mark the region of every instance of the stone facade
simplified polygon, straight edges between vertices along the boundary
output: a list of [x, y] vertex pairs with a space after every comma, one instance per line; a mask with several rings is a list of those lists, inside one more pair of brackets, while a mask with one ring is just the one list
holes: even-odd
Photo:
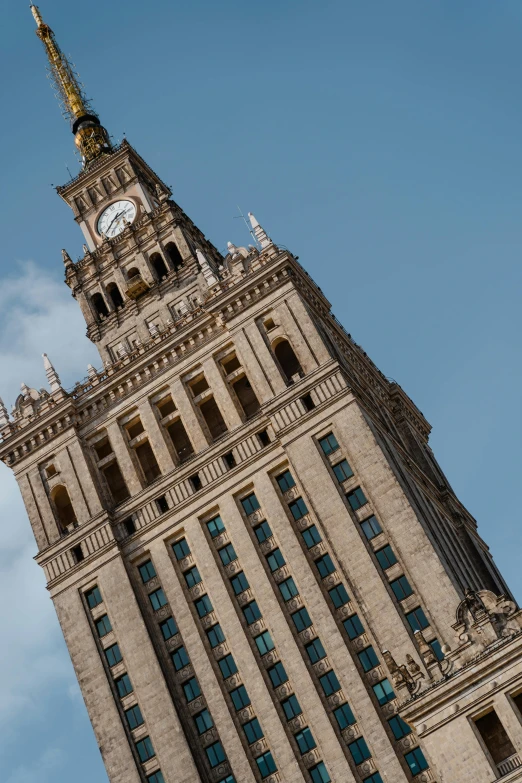
[[[469, 588], [510, 595], [470, 515], [455, 496], [428, 447], [429, 423], [398, 385], [388, 381], [332, 315], [328, 300], [290, 252], [276, 246], [251, 214], [255, 245], [220, 254], [171, 198], [172, 193], [126, 141], [95, 159], [59, 193], [71, 208], [85, 238], [84, 257], [75, 263], [64, 250], [65, 278], [85, 317], [88, 337], [97, 345], [104, 366], [100, 373], [91, 366], [85, 382], [66, 392], [49, 358], [44, 360], [50, 391], [22, 388], [11, 418], [0, 404], [0, 458], [15, 471], [38, 546], [37, 561], [43, 568], [111, 783], [246, 783], [250, 781], [317, 783], [489, 780], [488, 776], [449, 777], [444, 770], [456, 768], [411, 717], [417, 734], [399, 720], [396, 659], [408, 659], [416, 680], [433, 676], [433, 660], [442, 659], [455, 608]], [[105, 210], [120, 202], [135, 217], [110, 238], [99, 229]]]

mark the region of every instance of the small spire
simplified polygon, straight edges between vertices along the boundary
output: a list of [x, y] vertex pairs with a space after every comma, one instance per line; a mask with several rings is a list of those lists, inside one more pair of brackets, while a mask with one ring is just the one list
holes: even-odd
[[249, 212], [248, 214], [254, 235], [257, 241], [260, 245], [262, 250], [274, 244], [265, 231], [258, 222], [252, 212]]
[[0, 397], [0, 430], [1, 430], [10, 425], [9, 414], [7, 409], [4, 404], [2, 399]]
[[98, 375], [97, 371], [93, 365], [92, 364], [88, 364], [87, 371], [88, 369], [88, 378], [91, 380], [96, 380]]
[[205, 256], [200, 249], [196, 249], [196, 254], [199, 265], [203, 274], [208, 287], [211, 288], [218, 284], [218, 280], [213, 271], [208, 261]]
[[65, 267], [68, 268], [71, 266], [74, 266], [73, 262], [70, 256], [67, 251], [68, 250], [62, 249], [62, 256]]
[[62, 390], [60, 379], [57, 373], [47, 355], [44, 352], [43, 357], [44, 363], [44, 367], [46, 374], [47, 379], [52, 393], [53, 394]]

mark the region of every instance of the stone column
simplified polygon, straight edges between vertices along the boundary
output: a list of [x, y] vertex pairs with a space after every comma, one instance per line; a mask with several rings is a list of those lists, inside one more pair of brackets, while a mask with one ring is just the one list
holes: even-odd
[[145, 400], [140, 405], [138, 409], [144, 427], [149, 437], [149, 441], [158, 462], [160, 470], [163, 475], [170, 473], [175, 468], [175, 464], [165, 442], [164, 437], [159, 424], [149, 401]]
[[243, 421], [236, 407], [236, 405], [231, 395], [231, 391], [224, 380], [222, 375], [217, 366], [213, 356], [202, 363], [206, 379], [213, 392], [214, 397], [229, 430], [232, 430], [242, 425]]
[[85, 496], [81, 486], [67, 448], [65, 447], [56, 453], [60, 469], [60, 475], [67, 490], [73, 507], [78, 524], [80, 525], [88, 521], [92, 515], [89, 507], [86, 502]]
[[258, 361], [261, 365], [269, 380], [269, 382], [273, 389], [273, 396], [277, 395], [286, 391], [287, 386], [276, 363], [274, 356], [268, 347], [257, 323], [250, 323], [244, 330], [250, 341], [254, 352]]
[[274, 393], [271, 388], [258, 359], [250, 344], [244, 331], [242, 330], [233, 335], [235, 347], [236, 347], [239, 359], [244, 369], [258, 399], [260, 403], [264, 403], [273, 397]]
[[276, 316], [281, 326], [289, 340], [304, 372], [308, 373], [316, 369], [318, 364], [309, 347], [301, 331], [288, 308], [287, 303], [280, 303], [275, 310]]
[[[59, 537], [58, 525], [54, 517], [50, 504], [44, 491], [41, 478], [37, 469], [33, 469], [23, 476], [16, 477], [18, 482], [27, 513], [29, 517], [39, 551], [43, 550], [50, 544], [54, 543]], [[42, 493], [45, 497], [47, 503], [40, 502]], [[39, 486], [41, 493], [35, 490]]]
[[173, 400], [179, 413], [188, 435], [193, 445], [195, 452], [199, 452], [207, 448], [210, 442], [202, 427], [194, 408], [193, 404], [183, 383], [178, 379], [172, 384], [171, 388]]
[[297, 320], [300, 329], [320, 364], [327, 363], [332, 358], [323, 341], [318, 330], [311, 317], [308, 310], [300, 296], [295, 292], [288, 300], [288, 306]]
[[117, 422], [113, 422], [107, 425], [107, 431], [112, 448], [115, 455], [131, 496], [135, 495], [142, 490], [142, 483], [138, 473], [130, 455], [128, 447], [121, 430]]

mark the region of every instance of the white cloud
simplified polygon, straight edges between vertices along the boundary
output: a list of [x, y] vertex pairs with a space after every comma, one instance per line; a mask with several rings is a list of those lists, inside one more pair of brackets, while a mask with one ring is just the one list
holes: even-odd
[[[2, 778], [10, 783], [29, 783], [54, 779], [52, 772], [61, 763], [63, 751], [59, 747], [49, 750], [38, 760], [26, 759], [24, 764], [14, 769], [9, 768], [10, 759], [6, 757], [8, 745], [26, 734], [28, 725], [43, 720], [52, 705], [53, 692], [66, 697], [76, 689], [73, 671], [63, 644], [59, 627], [45, 584], [43, 572], [34, 562], [36, 547], [30, 525], [14, 478], [9, 469], [0, 464], [0, 594], [5, 598], [0, 603], [0, 625], [4, 642], [0, 647], [0, 730], [3, 736], [0, 762], [3, 771]], [[40, 354], [48, 352], [65, 386], [85, 376], [87, 362], [98, 363], [96, 349], [84, 338], [85, 326], [79, 307], [64, 284], [30, 263], [19, 264], [12, 276], [4, 281], [0, 290], [0, 394], [9, 409], [18, 394], [21, 380], [37, 388], [47, 385]], [[81, 700], [72, 700], [75, 709], [82, 709]]]

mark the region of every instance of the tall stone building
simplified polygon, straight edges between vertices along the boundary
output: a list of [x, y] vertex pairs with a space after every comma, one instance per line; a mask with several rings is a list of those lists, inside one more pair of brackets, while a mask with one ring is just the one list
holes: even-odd
[[[454, 752], [447, 775], [443, 743], [433, 740], [439, 725], [424, 701], [441, 688], [452, 688], [448, 667], [457, 672], [452, 626], [457, 606], [469, 625], [487, 605], [517, 618], [515, 607], [473, 519], [454, 494], [428, 446], [429, 424], [398, 384], [388, 381], [330, 312], [329, 302], [290, 251], [276, 246], [251, 214], [254, 244], [221, 255], [171, 197], [171, 191], [126, 140], [116, 147], [85, 99], [72, 70], [36, 6], [33, 13], [84, 164], [80, 174], [59, 190], [84, 235], [84, 256], [75, 263], [64, 250], [65, 276], [104, 364], [101, 373], [90, 366], [87, 380], [67, 393], [48, 357], [44, 357], [49, 390], [21, 389], [12, 417], [0, 406], [0, 458], [12, 468], [21, 489], [48, 584], [111, 783], [303, 783], [377, 783], [487, 781], [505, 774], [504, 761], [522, 751], [521, 707], [522, 673], [510, 679], [503, 713], [482, 700], [481, 715], [493, 714], [511, 739], [496, 757], [487, 743], [504, 741], [493, 718], [475, 721], [473, 697], [465, 706], [475, 727], [462, 733], [468, 756], [483, 755], [469, 774]], [[512, 619], [498, 633], [516, 635], [521, 624]], [[397, 713], [403, 700], [409, 725]]]

